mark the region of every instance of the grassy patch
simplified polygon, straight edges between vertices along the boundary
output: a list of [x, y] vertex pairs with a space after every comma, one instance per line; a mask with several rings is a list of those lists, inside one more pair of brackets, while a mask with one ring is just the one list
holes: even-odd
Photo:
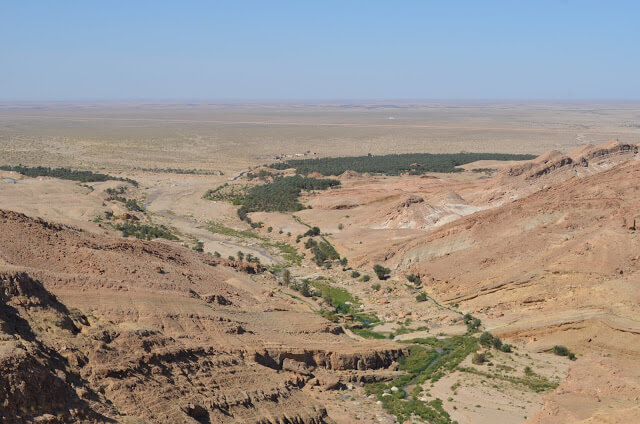
[[245, 238], [262, 239], [259, 235], [247, 230], [236, 230], [234, 229], [215, 222], [208, 222], [206, 228], [209, 231], [213, 233], [239, 238]]
[[261, 241], [260, 245], [264, 248], [277, 251], [278, 253], [288, 265], [300, 265], [302, 261], [303, 257], [297, 250], [296, 248], [285, 242], [277, 241], [272, 241], [253, 232], [248, 230], [236, 230], [234, 229], [215, 222], [209, 222], [205, 228], [210, 232], [240, 239], [253, 239]]
[[371, 339], [387, 339], [387, 335], [377, 332], [370, 328], [350, 328], [350, 329], [353, 333], [358, 335], [364, 338]]
[[350, 294], [347, 290], [331, 285], [329, 281], [323, 279], [317, 280], [303, 280], [320, 293], [318, 294], [335, 308], [335, 313], [342, 314], [351, 314], [358, 321], [368, 327], [372, 324], [379, 322], [379, 318], [375, 315], [362, 312], [360, 308], [361, 302], [356, 298]]
[[289, 266], [293, 265], [300, 266], [302, 262], [303, 256], [298, 252], [296, 248], [292, 246], [285, 242], [276, 242], [264, 241], [263, 246], [267, 248], [271, 247], [277, 249], [281, 257], [286, 261]]
[[558, 385], [558, 383], [551, 381], [544, 377], [534, 374], [530, 374], [525, 377], [517, 377], [496, 373], [492, 373], [481, 371], [471, 367], [459, 367], [458, 370], [492, 379], [498, 379], [533, 391], [537, 393], [544, 392], [548, 392], [555, 389]]

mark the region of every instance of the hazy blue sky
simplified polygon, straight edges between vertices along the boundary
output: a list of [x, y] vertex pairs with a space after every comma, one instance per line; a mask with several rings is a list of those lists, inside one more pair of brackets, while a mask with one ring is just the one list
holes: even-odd
[[151, 99], [601, 99], [640, 99], [640, 1], [488, 1], [325, 1], [142, 1], [0, 0], [0, 98], [8, 100]]

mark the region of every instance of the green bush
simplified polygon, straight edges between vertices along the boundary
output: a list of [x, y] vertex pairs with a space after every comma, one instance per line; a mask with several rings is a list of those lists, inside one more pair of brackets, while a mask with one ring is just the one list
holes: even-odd
[[356, 278], [360, 277], [361, 274], [357, 271], [355, 270], [351, 272], [351, 276], [352, 278]]
[[311, 228], [303, 234], [303, 237], [312, 237], [320, 235], [321, 231], [320, 231], [319, 227], [315, 226]]
[[481, 345], [485, 347], [489, 347], [493, 341], [493, 337], [490, 333], [485, 331], [480, 336], [478, 340]]
[[492, 344], [495, 349], [500, 350], [502, 349], [503, 344], [500, 338], [496, 337], [494, 337], [492, 341]]
[[486, 362], [486, 358], [484, 354], [482, 353], [475, 353], [472, 358], [472, 363], [477, 365], [481, 365], [485, 363]]
[[512, 346], [509, 344], [503, 344], [500, 349], [503, 352], [507, 353], [511, 353], [512, 351]]
[[463, 316], [463, 320], [467, 327], [468, 332], [471, 333], [475, 332], [479, 327], [480, 327], [481, 323], [480, 319], [476, 318], [474, 318], [471, 314], [467, 313]]
[[427, 300], [427, 295], [423, 292], [421, 292], [415, 297], [416, 301], [421, 302], [423, 302]]
[[374, 272], [377, 276], [379, 280], [383, 280], [387, 278], [391, 271], [390, 269], [382, 266], [378, 264], [375, 264], [373, 268]]
[[362, 276], [361, 281], [366, 282], [370, 281], [370, 276], [365, 274], [365, 275]]
[[419, 285], [421, 284], [421, 280], [419, 276], [412, 273], [408, 274], [405, 275], [405, 276], [409, 282], [416, 284], [414, 285]]
[[575, 354], [570, 351], [569, 349], [564, 346], [560, 345], [557, 345], [553, 346], [552, 351], [555, 355], [562, 356], [566, 356], [571, 360], [575, 360], [576, 358]]

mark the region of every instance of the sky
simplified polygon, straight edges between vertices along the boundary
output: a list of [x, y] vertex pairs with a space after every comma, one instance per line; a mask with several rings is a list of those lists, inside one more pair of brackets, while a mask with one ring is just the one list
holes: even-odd
[[640, 1], [537, 0], [413, 1], [300, 0], [296, 1], [177, 1], [0, 0], [0, 99], [7, 101], [154, 100], [252, 100], [363, 99], [379, 100], [535, 99], [640, 99]]

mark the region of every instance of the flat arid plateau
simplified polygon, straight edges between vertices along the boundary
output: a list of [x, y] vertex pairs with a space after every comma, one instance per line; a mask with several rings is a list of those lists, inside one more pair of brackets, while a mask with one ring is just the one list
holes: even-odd
[[[631, 423], [640, 416], [640, 152], [640, 107], [633, 103], [572, 104], [514, 103], [346, 103], [224, 104], [114, 103], [0, 104], [0, 391], [0, 418], [3, 422], [248, 423], [412, 422], [445, 423]], [[451, 163], [435, 163], [446, 156], [417, 156], [401, 164], [406, 153], [451, 154]], [[359, 157], [341, 162], [299, 162], [332, 157]]]

